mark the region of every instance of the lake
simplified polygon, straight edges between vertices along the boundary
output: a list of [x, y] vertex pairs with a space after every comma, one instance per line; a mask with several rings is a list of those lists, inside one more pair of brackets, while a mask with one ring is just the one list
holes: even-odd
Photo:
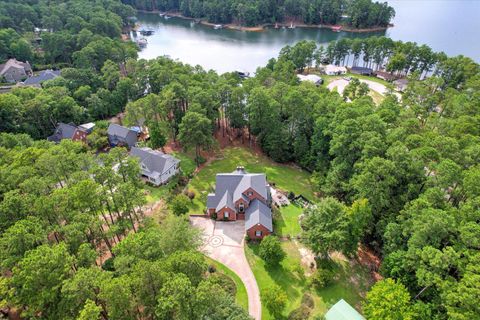
[[331, 41], [345, 37], [354, 38], [385, 35], [395, 40], [414, 41], [420, 44], [426, 44], [436, 51], [443, 51], [449, 55], [463, 54], [480, 62], [480, 1], [470, 0], [390, 0], [389, 3], [396, 9], [396, 16], [393, 22], [395, 26], [385, 31], [365, 33], [336, 32], [326, 29], [311, 28], [277, 29], [272, 28], [261, 32], [250, 32], [222, 29], [218, 30], [178, 18], [165, 19], [157, 14], [149, 13], [138, 13], [138, 22], [142, 28], [155, 30], [154, 35], [147, 37], [148, 45], [139, 54], [140, 58], [150, 59], [163, 55], [167, 55], [174, 59], [194, 65], [198, 64], [207, 69], [213, 69], [220, 73], [237, 70], [253, 72], [257, 67], [265, 65], [270, 58], [276, 57], [283, 46], [293, 44], [303, 39], [314, 40], [319, 44], [327, 44]]

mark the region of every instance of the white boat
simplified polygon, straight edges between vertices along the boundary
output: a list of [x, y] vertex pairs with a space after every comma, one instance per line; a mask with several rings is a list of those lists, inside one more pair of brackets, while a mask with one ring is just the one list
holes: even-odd
[[161, 17], [164, 17], [165, 15], [165, 13], [159, 13], [160, 18]]
[[291, 25], [290, 24], [289, 29], [295, 29], [295, 27], [292, 22]]
[[137, 45], [141, 48], [145, 48], [146, 47], [148, 43], [147, 39], [143, 38], [138, 39], [136, 41]]
[[215, 24], [214, 27], [214, 29], [222, 29], [223, 27], [223, 25], [219, 24]]
[[167, 20], [171, 18], [170, 16], [166, 15], [163, 17]]

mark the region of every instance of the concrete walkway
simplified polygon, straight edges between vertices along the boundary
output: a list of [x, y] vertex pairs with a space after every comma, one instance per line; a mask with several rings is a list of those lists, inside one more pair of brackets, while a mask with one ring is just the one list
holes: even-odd
[[222, 263], [236, 273], [245, 285], [248, 296], [249, 313], [255, 320], [261, 320], [261, 305], [259, 289], [255, 278], [246, 258], [244, 250], [244, 238], [245, 230], [243, 221], [225, 222], [216, 221], [203, 217], [189, 217], [192, 225], [202, 230], [204, 234], [204, 245], [202, 249], [205, 254], [211, 258]]

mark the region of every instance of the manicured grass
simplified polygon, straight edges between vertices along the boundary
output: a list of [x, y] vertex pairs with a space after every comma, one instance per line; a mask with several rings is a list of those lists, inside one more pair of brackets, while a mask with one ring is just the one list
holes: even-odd
[[166, 185], [156, 187], [149, 185], [145, 184], [144, 186], [144, 190], [148, 191], [147, 192], [146, 196], [147, 204], [152, 204], [156, 202], [161, 199], [163, 199], [167, 196], [169, 191], [168, 184]]
[[273, 183], [280, 189], [294, 192], [296, 195], [301, 194], [309, 199], [314, 199], [313, 190], [309, 178], [310, 175], [307, 172], [295, 167], [276, 163], [265, 156], [256, 154], [247, 148], [235, 147], [222, 149], [222, 159], [214, 160], [203, 168], [200, 171], [190, 182], [188, 189], [194, 191], [196, 196], [190, 208], [190, 213], [195, 214], [203, 213], [205, 209], [207, 194], [214, 191], [215, 177], [217, 173], [226, 173], [234, 171], [236, 167], [240, 165], [245, 167], [248, 172], [257, 173], [265, 173], [267, 177], [268, 182]]
[[[301, 264], [301, 256], [296, 243], [292, 241], [282, 242], [283, 248], [287, 254], [286, 258], [282, 262], [278, 267], [270, 268], [266, 267], [264, 262], [258, 255], [259, 245], [255, 244], [250, 244], [245, 248], [247, 259], [251, 267], [257, 281], [262, 296], [271, 286], [275, 284], [281, 287], [287, 295], [287, 305], [283, 316], [287, 317], [289, 313], [300, 306], [302, 297], [306, 293], [310, 293], [314, 299], [315, 305], [310, 316], [324, 315], [332, 305], [342, 298], [352, 305], [358, 308], [362, 300], [362, 293], [368, 289], [369, 275], [365, 269], [355, 264], [335, 259], [335, 273], [337, 277], [333, 284], [323, 289], [319, 290], [310, 287], [308, 278], [304, 274], [308, 267], [303, 265], [299, 268]], [[262, 307], [262, 319], [265, 320], [273, 319], [263, 304]]]
[[357, 74], [348, 73], [343, 75], [337, 76], [331, 76], [323, 74], [319, 74], [319, 75], [324, 81], [324, 86], [326, 86], [330, 83], [335, 80], [341, 79], [345, 77], [354, 77], [360, 79], [368, 80], [379, 83], [386, 86], [391, 83], [376, 77], [372, 76], [357, 75]]
[[219, 262], [206, 257], [209, 264], [214, 265], [217, 270], [229, 277], [235, 282], [236, 288], [236, 292], [235, 299], [237, 304], [243, 308], [248, 311], [248, 297], [246, 289], [243, 283], [236, 273], [235, 273], [223, 264]]
[[174, 152], [171, 154], [180, 160], [181, 160], [180, 165], [180, 167], [182, 171], [185, 176], [188, 176], [192, 174], [196, 168], [196, 165], [194, 160], [193, 157], [185, 153], [181, 152]]
[[301, 232], [301, 228], [299, 222], [299, 217], [303, 212], [302, 208], [293, 204], [289, 205], [278, 209], [275, 215], [274, 224], [275, 233], [280, 236], [289, 236], [293, 237], [299, 235]]

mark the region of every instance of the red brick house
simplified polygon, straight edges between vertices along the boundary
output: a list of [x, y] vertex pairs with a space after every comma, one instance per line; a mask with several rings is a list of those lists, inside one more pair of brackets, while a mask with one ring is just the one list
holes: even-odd
[[245, 233], [252, 239], [262, 239], [273, 232], [271, 205], [270, 187], [267, 182], [265, 174], [251, 174], [246, 172], [243, 167], [238, 167], [233, 173], [227, 173], [217, 174], [216, 179], [216, 186], [215, 193], [209, 194], [207, 198], [207, 214], [211, 217], [217, 220], [228, 221], [245, 220]]
[[88, 131], [81, 126], [77, 126], [72, 123], [68, 124], [63, 123], [59, 123], [53, 135], [49, 136], [46, 140], [58, 143], [62, 140], [66, 139], [74, 141], [79, 141], [85, 143], [87, 142]]

